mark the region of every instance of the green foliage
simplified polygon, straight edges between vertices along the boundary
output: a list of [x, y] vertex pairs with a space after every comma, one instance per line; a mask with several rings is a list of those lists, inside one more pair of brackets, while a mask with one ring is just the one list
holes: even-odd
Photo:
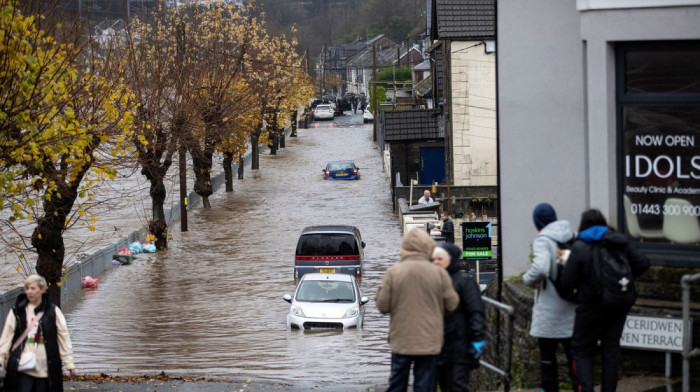
[[395, 79], [398, 87], [405, 87], [406, 83], [410, 87], [412, 80], [412, 71], [411, 67], [397, 67], [395, 68], [386, 68], [381, 70], [377, 72], [377, 81], [379, 82], [378, 86], [382, 86], [387, 89], [393, 89], [394, 86], [393, 83]]
[[[377, 104], [381, 103], [386, 101], [386, 89], [382, 86], [377, 86], [376, 89], [376, 100]], [[374, 99], [372, 99], [370, 103], [370, 110], [375, 117], [377, 114], [377, 109], [374, 105]]]

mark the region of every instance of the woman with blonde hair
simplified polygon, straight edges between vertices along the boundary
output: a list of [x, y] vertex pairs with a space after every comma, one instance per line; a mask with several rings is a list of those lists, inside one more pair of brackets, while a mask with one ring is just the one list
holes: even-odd
[[[72, 347], [64, 316], [60, 309], [52, 304], [46, 291], [47, 285], [46, 280], [38, 275], [30, 275], [25, 282], [25, 293], [19, 295], [14, 306], [7, 316], [4, 328], [0, 337], [0, 360], [6, 371], [4, 391], [36, 392], [55, 391], [63, 391], [63, 380], [62, 365], [66, 366], [71, 375], [75, 375], [72, 354]], [[20, 362], [24, 363], [31, 356], [35, 365], [23, 366], [20, 370]]]

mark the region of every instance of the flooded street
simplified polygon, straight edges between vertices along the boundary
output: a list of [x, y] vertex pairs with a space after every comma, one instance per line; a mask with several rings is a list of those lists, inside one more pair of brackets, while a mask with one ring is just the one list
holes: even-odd
[[[374, 304], [374, 295], [385, 270], [397, 260], [401, 236], [396, 215], [391, 210], [389, 180], [382, 170], [380, 154], [372, 140], [372, 124], [363, 125], [361, 113], [298, 130], [299, 138], [286, 138], [286, 147], [275, 156], [261, 155], [260, 170], [252, 172], [247, 165], [244, 180], [234, 180], [234, 193], [226, 193], [221, 189], [211, 197], [212, 209], [205, 212], [199, 203], [189, 215], [189, 233], [179, 233], [179, 222], [172, 224], [170, 249], [153, 255], [140, 255], [132, 265], [118, 267], [100, 277], [99, 289], [76, 294], [64, 306], [73, 342], [76, 366], [79, 372], [137, 374], [165, 371], [170, 374], [217, 377], [249, 378], [316, 385], [344, 385], [350, 387], [385, 383], [389, 375], [390, 356], [387, 335], [389, 317], [380, 315]], [[340, 331], [302, 331], [285, 329], [289, 304], [282, 299], [284, 293], [294, 294], [293, 261], [297, 239], [305, 226], [317, 224], [347, 224], [358, 226], [366, 243], [362, 294], [369, 297], [363, 329]], [[360, 167], [361, 181], [324, 181], [320, 173], [329, 160], [353, 160]]]

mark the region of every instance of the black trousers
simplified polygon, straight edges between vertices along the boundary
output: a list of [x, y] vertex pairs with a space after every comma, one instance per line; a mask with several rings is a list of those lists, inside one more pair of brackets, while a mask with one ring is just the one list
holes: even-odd
[[573, 370], [573, 360], [571, 352], [571, 339], [567, 338], [562, 339], [546, 338], [538, 338], [541, 357], [540, 367], [541, 373], [541, 387], [546, 392], [555, 392], [559, 391], [558, 367], [556, 353], [556, 349], [559, 344], [563, 346], [567, 359], [567, 366], [573, 389], [576, 392], [578, 384], [576, 375]]
[[467, 364], [459, 363], [444, 363], [437, 366], [436, 377], [441, 392], [467, 392], [469, 383], [470, 373], [470, 368]]
[[597, 342], [601, 341], [602, 375], [600, 392], [612, 392], [616, 391], [618, 372], [620, 364], [620, 338], [623, 330], [627, 312], [626, 310], [605, 310], [597, 309], [587, 306], [579, 306], [576, 311], [574, 331], [571, 344], [572, 350], [574, 372], [578, 378], [579, 386], [578, 392], [594, 392], [593, 368], [594, 356], [597, 351]]
[[17, 374], [17, 392], [49, 392], [48, 382], [48, 378], [37, 378], [18, 371]]

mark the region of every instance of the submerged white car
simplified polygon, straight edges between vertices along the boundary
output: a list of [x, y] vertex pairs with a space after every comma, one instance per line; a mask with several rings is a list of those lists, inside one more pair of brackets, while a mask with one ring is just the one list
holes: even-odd
[[363, 123], [373, 122], [374, 121], [374, 117], [372, 113], [371, 113], [369, 109], [365, 109], [363, 113]]
[[308, 273], [303, 275], [297, 287], [294, 297], [286, 293], [282, 298], [291, 304], [290, 311], [287, 317], [287, 327], [299, 329], [323, 328], [340, 329], [361, 327], [365, 311], [364, 305], [370, 300], [366, 297], [362, 297], [355, 276], [344, 274]]

